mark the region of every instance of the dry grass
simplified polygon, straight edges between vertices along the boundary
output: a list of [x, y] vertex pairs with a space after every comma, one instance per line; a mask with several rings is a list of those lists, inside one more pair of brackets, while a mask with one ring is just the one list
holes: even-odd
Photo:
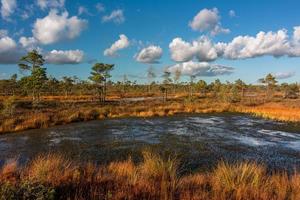
[[0, 171], [0, 199], [25, 199], [28, 194], [37, 196], [41, 199], [47, 199], [51, 196], [57, 199], [163, 199], [183, 199], [202, 200], [206, 199], [221, 200], [229, 199], [236, 200], [252, 199], [253, 200], [267, 200], [271, 199], [282, 200], [297, 200], [300, 196], [300, 175], [296, 172], [290, 176], [285, 173], [267, 173], [265, 167], [254, 163], [245, 163], [229, 164], [221, 161], [211, 172], [203, 173], [197, 173], [188, 175], [178, 174], [178, 160], [169, 157], [164, 159], [159, 155], [145, 150], [143, 153], [143, 161], [139, 163], [134, 163], [131, 159], [113, 162], [106, 166], [97, 166], [91, 163], [87, 163], [82, 165], [78, 165], [59, 155], [50, 155], [40, 156], [35, 159], [25, 167], [19, 168], [15, 161], [6, 163]]
[[26, 171], [25, 177], [34, 182], [48, 183], [50, 182], [55, 185], [59, 185], [63, 182], [73, 181], [76, 176], [76, 171], [77, 169], [75, 165], [70, 161], [64, 157], [59, 155], [49, 154], [44, 156], [39, 156], [31, 162]]
[[[214, 171], [212, 175], [212, 182], [214, 194], [221, 194], [217, 196], [221, 199], [227, 199], [231, 198], [236, 199], [247, 199], [251, 197], [258, 198], [259, 193], [258, 191], [260, 188], [265, 186], [264, 182], [265, 174], [265, 168], [254, 163], [242, 163], [234, 165], [230, 165], [226, 163], [221, 162]], [[245, 198], [248, 193], [249, 197]]]
[[236, 111], [244, 113], [248, 113], [253, 114], [256, 116], [270, 119], [275, 120], [277, 120], [289, 122], [299, 122], [300, 120], [300, 108], [281, 104], [282, 103], [271, 103], [267, 104], [253, 107], [242, 107], [240, 106], [235, 108]]
[[38, 112], [27, 111], [11, 118], [4, 118], [0, 124], [0, 133], [12, 132], [37, 128], [45, 128], [56, 125], [84, 121], [107, 118], [136, 117], [170, 116], [181, 113], [198, 113], [219, 112], [228, 111], [228, 104], [214, 103], [207, 102], [191, 104], [193, 103], [184, 104], [176, 102], [171, 102], [167, 104], [160, 102], [152, 102], [146, 103], [142, 102], [138, 103], [129, 103], [122, 105], [101, 105], [95, 106], [83, 105], [78, 108], [50, 108], [44, 111], [42, 110]]
[[39, 128], [44, 128], [56, 125], [84, 121], [107, 118], [135, 117], [169, 116], [184, 113], [208, 113], [233, 112], [248, 113], [260, 117], [283, 121], [296, 122], [300, 122], [300, 110], [299, 101], [295, 102], [290, 101], [284, 102], [268, 103], [251, 106], [244, 105], [241, 103], [233, 104], [220, 102], [210, 98], [200, 99], [192, 102], [178, 101], [173, 100], [166, 103], [159, 101], [116, 104], [100, 105], [91, 105], [87, 103], [74, 106], [73, 104], [61, 107], [48, 107], [34, 113], [32, 110], [25, 110], [14, 116], [0, 119], [0, 133], [19, 131], [28, 129]]

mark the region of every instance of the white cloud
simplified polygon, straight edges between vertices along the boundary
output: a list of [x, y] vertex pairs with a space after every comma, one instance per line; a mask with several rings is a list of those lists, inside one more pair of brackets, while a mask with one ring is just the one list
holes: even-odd
[[45, 44], [49, 44], [57, 42], [66, 39], [73, 39], [78, 36], [79, 36], [83, 29], [85, 29], [87, 22], [88, 21], [80, 19], [76, 16], [75, 16], [68, 18], [68, 12], [64, 12], [60, 16], [56, 10], [51, 10], [47, 16], [41, 19], [37, 19], [34, 25], [33, 34], [34, 36], [40, 43]]
[[96, 6], [95, 6], [98, 12], [104, 12], [105, 10], [105, 8], [103, 4], [101, 3], [97, 3]]
[[37, 2], [36, 2], [39, 7], [43, 10], [47, 9], [48, 8], [63, 8], [65, 4], [65, 0], [37, 0]]
[[122, 49], [127, 48], [130, 44], [130, 43], [126, 35], [122, 34], [120, 35], [119, 36], [119, 40], [118, 40], [111, 45], [111, 47], [105, 50], [104, 53], [105, 56], [115, 56], [117, 55], [117, 51], [121, 50]]
[[124, 13], [123, 15], [123, 10], [119, 9], [117, 10], [111, 11], [113, 12], [109, 15], [106, 15], [102, 17], [102, 22], [109, 22], [111, 21], [117, 24], [120, 24], [124, 22], [125, 20]]
[[161, 57], [163, 53], [163, 50], [158, 46], [151, 45], [141, 50], [135, 57], [135, 58], [138, 62], [145, 63], [158, 63], [158, 61]]
[[27, 49], [28, 50], [32, 50], [36, 48], [38, 43], [38, 41], [33, 37], [26, 37], [22, 36], [19, 40], [19, 42], [23, 48]]
[[299, 41], [300, 43], [300, 26], [295, 26], [294, 29], [293, 36], [294, 42], [298, 43]]
[[206, 62], [196, 62], [191, 61], [187, 62], [179, 63], [167, 68], [167, 72], [168, 71], [172, 73], [176, 73], [174, 72], [179, 71], [183, 74], [181, 75], [192, 76], [210, 76], [227, 75], [233, 73], [234, 68], [220, 65], [213, 64]]
[[176, 38], [172, 40], [173, 41], [169, 44], [170, 54], [171, 52], [171, 57], [174, 61], [179, 62], [183, 62], [187, 61], [192, 60], [195, 54], [195, 48], [192, 44], [185, 41], [181, 38]]
[[278, 79], [286, 79], [292, 77], [296, 75], [296, 72], [278, 72], [274, 74], [275, 78]]
[[80, 50], [68, 50], [64, 51], [60, 50], [53, 50], [49, 52], [45, 52], [37, 46], [38, 44], [37, 40], [33, 37], [20, 37], [18, 45], [12, 38], [6, 35], [0, 35], [0, 64], [16, 64], [18, 63], [20, 58], [25, 55], [28, 51], [30, 51], [34, 49], [37, 49], [39, 53], [43, 55], [47, 63], [56, 64], [77, 64], [83, 62], [84, 58], [84, 52]]
[[7, 36], [3, 37], [0, 40], [0, 53], [8, 52], [9, 51], [14, 50], [17, 46], [16, 42], [11, 38]]
[[206, 9], [206, 8], [198, 12], [198, 14], [194, 17], [192, 21], [189, 22], [189, 25], [193, 30], [203, 32], [207, 31], [210, 32], [211, 35], [216, 35], [220, 33], [229, 33], [230, 31], [231, 30], [222, 28], [220, 21], [220, 17], [217, 8], [210, 9]]
[[8, 20], [9, 20], [10, 15], [14, 13], [15, 9], [17, 8], [17, 4], [16, 0], [1, 0], [1, 15], [3, 19]]
[[240, 59], [251, 58], [260, 56], [269, 55], [276, 57], [282, 56], [289, 53], [290, 45], [288, 39], [287, 30], [280, 30], [276, 32], [270, 32], [272, 31], [266, 33], [261, 31], [255, 37], [247, 36], [239, 36], [235, 38], [229, 43], [225, 45], [224, 54], [224, 58], [235, 59]]
[[47, 63], [56, 64], [77, 64], [82, 62], [84, 58], [84, 52], [80, 50], [69, 50], [65, 51], [59, 50], [53, 50], [45, 54], [45, 59]]
[[0, 37], [0, 63], [2, 64], [6, 64], [17, 63], [22, 53], [22, 49], [20, 49], [17, 47], [17, 43], [11, 38], [8, 36], [2, 36], [4, 37]]
[[175, 38], [169, 45], [171, 56], [172, 59], [177, 62], [185, 62], [197, 58], [200, 62], [205, 61], [212, 61], [218, 58], [233, 59], [244, 59], [265, 56], [281, 57], [282, 56], [296, 57], [300, 57], [300, 27], [294, 27], [293, 37], [289, 38], [287, 30], [283, 29], [273, 32], [272, 31], [266, 32], [261, 31], [254, 36], [238, 36], [232, 39], [232, 41], [225, 43], [222, 42], [214, 43], [207, 37], [203, 36], [198, 39], [191, 42], [187, 42], [180, 38]]
[[229, 13], [229, 15], [231, 18], [236, 17], [236, 14], [234, 10], [230, 10]]
[[185, 41], [181, 38], [175, 38], [169, 45], [171, 56], [172, 59], [177, 62], [185, 62], [191, 60], [195, 57], [201, 62], [206, 61], [212, 61], [218, 58], [218, 57], [221, 52], [220, 45], [214, 45], [210, 39], [204, 36], [203, 36], [196, 40], [191, 43]]

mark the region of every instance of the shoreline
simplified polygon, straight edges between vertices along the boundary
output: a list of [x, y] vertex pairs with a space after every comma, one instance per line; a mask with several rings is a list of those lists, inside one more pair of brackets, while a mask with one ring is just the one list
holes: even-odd
[[173, 116], [179, 114], [194, 114], [217, 113], [229, 112], [247, 114], [257, 117], [278, 121], [296, 123], [300, 122], [300, 107], [290, 107], [286, 106], [280, 102], [273, 102], [255, 106], [247, 106], [239, 104], [215, 102], [203, 100], [192, 103], [187, 103], [171, 101], [166, 104], [159, 102], [149, 102], [129, 103], [117, 105], [84, 105], [77, 108], [66, 108], [62, 109], [58, 108], [51, 110], [41, 110], [39, 113], [25, 112], [21, 115], [5, 119], [0, 125], [0, 134], [5, 134], [33, 129], [47, 128], [59, 125], [63, 125], [78, 122], [107, 119], [134, 117], [150, 117]]

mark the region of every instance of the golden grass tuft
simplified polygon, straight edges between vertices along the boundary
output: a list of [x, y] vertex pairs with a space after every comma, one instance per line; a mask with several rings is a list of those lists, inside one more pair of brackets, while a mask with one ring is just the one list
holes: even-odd
[[163, 159], [159, 154], [151, 152], [152, 151], [144, 151], [142, 152], [143, 156], [143, 162], [138, 166], [141, 178], [142, 179], [146, 180], [150, 186], [150, 188], [155, 188], [158, 184], [159, 188], [158, 194], [159, 192], [160, 199], [172, 199], [174, 191], [175, 191], [177, 184], [178, 180], [177, 178], [178, 164], [178, 160], [175, 158], [168, 157], [167, 159]]
[[266, 171], [264, 167], [253, 163], [249, 163], [249, 162], [230, 165], [224, 162], [220, 162], [212, 174], [212, 184], [214, 193], [220, 195], [220, 199], [243, 199], [243, 195], [244, 196], [248, 194], [250, 199], [250, 197], [256, 197], [258, 191], [264, 184], [265, 173]]
[[[16, 161], [6, 163], [0, 170], [0, 197], [3, 199], [15, 198], [20, 199], [26, 199], [27, 192], [35, 192], [43, 196], [44, 192], [49, 195], [48, 191], [55, 191], [55, 194], [58, 199], [130, 199], [134, 200], [145, 199], [164, 199], [203, 200], [207, 199], [218, 200], [267, 200], [271, 199], [282, 200], [298, 200], [300, 196], [300, 175], [296, 172], [290, 175], [284, 172], [278, 173], [267, 173], [264, 166], [249, 162], [230, 164], [221, 161], [211, 172], [198, 172], [194, 174], [178, 175], [178, 160], [174, 158], [169, 157], [165, 159], [158, 154], [150, 151], [143, 151], [143, 160], [139, 163], [135, 164], [130, 157], [126, 160], [113, 162], [105, 166], [98, 166], [90, 162], [80, 165], [70, 161], [63, 156], [54, 154], [49, 154], [37, 157], [24, 168], [19, 168]], [[28, 186], [35, 188], [34, 190], [29, 190]]]
[[165, 160], [160, 156], [156, 153], [154, 153], [150, 151], [144, 151], [142, 152], [143, 158], [143, 162], [139, 165], [139, 169], [142, 175], [146, 177], [155, 179], [160, 179], [167, 178], [173, 181], [175, 181], [177, 177], [178, 162], [176, 158], [173, 158], [169, 157]]
[[108, 165], [108, 170], [114, 177], [124, 179], [124, 178], [129, 181], [129, 183], [135, 184], [137, 182], [138, 178], [138, 171], [136, 166], [133, 162], [131, 158], [126, 159], [128, 160], [123, 161], [113, 162]]
[[290, 182], [291, 192], [290, 196], [292, 200], [295, 200], [300, 199], [300, 174], [298, 173], [296, 173], [291, 177]]
[[30, 180], [45, 183], [50, 183], [59, 184], [62, 182], [68, 181], [72, 181], [74, 177], [74, 173], [76, 170], [76, 166], [70, 161], [63, 156], [54, 154], [46, 154], [48, 155], [39, 156], [33, 160], [27, 169], [27, 176]]

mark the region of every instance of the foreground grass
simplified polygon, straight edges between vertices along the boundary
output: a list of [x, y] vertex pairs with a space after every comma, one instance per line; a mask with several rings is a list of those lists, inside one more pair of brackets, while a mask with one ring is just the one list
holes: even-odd
[[135, 163], [129, 158], [124, 161], [119, 161], [113, 162], [106, 166], [99, 166], [89, 163], [79, 165], [71, 161], [60, 155], [55, 155], [51, 154], [38, 157], [23, 167], [19, 167], [16, 161], [12, 161], [5, 164], [0, 171], [0, 199], [134, 199], [162, 199], [166, 200], [173, 199], [183, 199], [202, 200], [206, 199], [225, 200], [229, 199], [240, 200], [244, 199], [263, 200], [275, 199], [277, 200], [300, 199], [300, 174], [296, 172], [292, 175], [288, 175], [284, 172], [278, 173], [267, 173], [265, 167], [257, 164], [248, 162], [230, 165], [224, 162], [220, 162], [212, 171], [206, 173], [182, 174], [178, 171], [180, 163], [176, 159], [171, 157], [163, 158], [157, 154], [147, 151], [143, 152], [143, 161]]
[[166, 116], [170, 116], [183, 113], [212, 113], [231, 112], [248, 113], [260, 117], [289, 122], [300, 122], [300, 109], [299, 102], [278, 102], [250, 105], [239, 103], [223, 103], [210, 98], [201, 99], [191, 102], [186, 102], [181, 100], [164, 102], [160, 101], [137, 102], [99, 105], [95, 104], [83, 103], [77, 105], [67, 104], [62, 107], [49, 106], [36, 111], [24, 109], [16, 115], [0, 119], [0, 133], [20, 131], [28, 129], [41, 128], [46, 128], [52, 126], [76, 122], [110, 118], [133, 117], [143, 117]]

